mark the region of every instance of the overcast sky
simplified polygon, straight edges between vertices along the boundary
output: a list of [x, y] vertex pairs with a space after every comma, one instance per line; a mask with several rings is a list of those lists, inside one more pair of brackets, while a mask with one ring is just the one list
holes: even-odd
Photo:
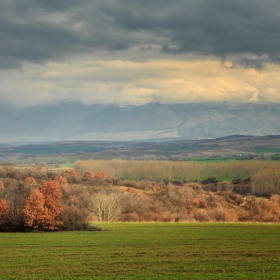
[[247, 102], [266, 101], [280, 102], [280, 0], [143, 0], [139, 1], [123, 0], [0, 0], [0, 102], [21, 105], [32, 105], [44, 102], [56, 102], [66, 100], [73, 100], [91, 104], [95, 103], [142, 104], [150, 102], [173, 103], [185, 103], [207, 101]]

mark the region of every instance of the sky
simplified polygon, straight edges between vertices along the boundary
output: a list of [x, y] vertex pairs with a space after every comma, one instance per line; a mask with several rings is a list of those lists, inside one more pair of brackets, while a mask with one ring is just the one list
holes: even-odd
[[0, 103], [8, 103], [20, 106], [30, 106], [42, 103], [51, 103], [65, 101], [79, 101], [85, 104], [101, 104], [142, 105], [150, 102], [171, 103], [216, 102], [280, 102], [280, 0], [143, 0], [139, 1], [123, 0], [0, 0]]

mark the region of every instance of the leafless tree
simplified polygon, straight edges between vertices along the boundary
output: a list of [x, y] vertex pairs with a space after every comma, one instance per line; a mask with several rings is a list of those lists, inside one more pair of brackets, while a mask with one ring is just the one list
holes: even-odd
[[122, 206], [120, 202], [120, 195], [116, 193], [112, 192], [108, 193], [103, 192], [99, 192], [101, 193], [93, 194], [92, 199], [91, 211], [97, 216], [99, 221], [115, 221], [122, 213]]

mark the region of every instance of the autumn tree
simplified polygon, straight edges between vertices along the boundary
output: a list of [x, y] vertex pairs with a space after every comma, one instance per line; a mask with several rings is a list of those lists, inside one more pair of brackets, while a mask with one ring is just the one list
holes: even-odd
[[44, 207], [45, 229], [49, 230], [53, 230], [57, 229], [57, 224], [58, 226], [59, 222], [55, 220], [55, 219], [61, 211], [62, 209], [61, 200], [62, 194], [60, 188], [59, 182], [54, 180], [45, 181], [44, 179], [40, 187], [40, 191], [44, 196]]
[[7, 203], [6, 200], [2, 199], [0, 199], [0, 225], [6, 221], [8, 217], [9, 208]]
[[61, 200], [62, 194], [60, 188], [59, 182], [54, 180], [45, 181], [44, 179], [39, 189], [32, 189], [29, 194], [29, 195], [25, 201], [22, 212], [23, 212], [23, 218], [25, 226], [35, 231], [42, 230], [56, 230], [60, 222], [56, 220], [57, 216], [58, 216], [62, 209]]
[[29, 195], [26, 199], [22, 210], [23, 214], [24, 225], [29, 228], [30, 228], [35, 231], [41, 230], [45, 230], [44, 223], [44, 205], [45, 199], [44, 201], [44, 196], [40, 191], [39, 189], [32, 189], [29, 194]]

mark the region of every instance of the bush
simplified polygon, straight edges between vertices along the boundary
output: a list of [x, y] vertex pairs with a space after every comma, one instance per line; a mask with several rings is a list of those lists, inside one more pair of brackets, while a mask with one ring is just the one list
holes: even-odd
[[196, 221], [203, 222], [209, 222], [210, 220], [210, 218], [207, 210], [203, 209], [195, 209], [194, 214], [194, 218]]
[[210, 183], [214, 184], [218, 183], [218, 179], [217, 181], [215, 177], [209, 177], [206, 179], [201, 181], [201, 184], [210, 184]]
[[86, 171], [84, 174], [84, 178], [89, 179], [94, 179], [94, 175], [93, 172], [89, 171]]

